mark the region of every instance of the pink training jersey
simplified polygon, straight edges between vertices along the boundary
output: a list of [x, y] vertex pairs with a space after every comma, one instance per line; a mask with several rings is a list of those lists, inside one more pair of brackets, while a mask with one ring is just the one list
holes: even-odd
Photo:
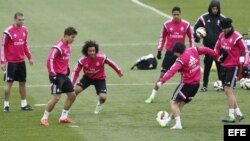
[[207, 47], [198, 47], [200, 48], [195, 47], [191, 47], [191, 48], [186, 49], [183, 54], [179, 57], [178, 57], [176, 61], [172, 66], [164, 75], [160, 80], [160, 81], [162, 84], [169, 80], [178, 70], [182, 70], [182, 75], [181, 82], [185, 84], [196, 84], [200, 83], [201, 74], [200, 67], [200, 60], [199, 55], [207, 54], [212, 56], [216, 58], [218, 58], [218, 56], [215, 51]]
[[27, 42], [27, 38], [28, 32], [26, 27], [24, 26], [23, 26], [19, 28], [15, 27], [15, 25], [11, 25], [4, 31], [3, 35], [2, 44], [0, 52], [1, 58], [1, 64], [3, 64], [7, 61], [8, 62], [16, 63], [25, 61], [25, 58], [24, 56], [25, 54], [30, 61], [32, 58], [32, 56], [28, 47]]
[[168, 51], [172, 51], [172, 47], [174, 43], [179, 42], [185, 44], [185, 39], [186, 35], [188, 36], [189, 40], [190, 47], [194, 46], [193, 32], [191, 28], [189, 23], [186, 21], [182, 19], [181, 22], [177, 23], [175, 23], [172, 19], [170, 20], [169, 20], [164, 23], [160, 38], [158, 45], [158, 51], [162, 51], [164, 45], [166, 45], [166, 50]]
[[61, 74], [65, 75], [67, 74], [67, 70], [69, 66], [69, 59], [71, 51], [71, 46], [69, 45], [70, 44], [64, 43], [62, 39], [61, 39], [58, 41], [53, 45], [51, 50], [47, 58], [47, 68], [50, 75], [51, 76], [53, 76], [57, 74]]
[[226, 67], [232, 67], [239, 66], [240, 64], [239, 57], [240, 59], [241, 54], [244, 55], [245, 55], [244, 66], [247, 66], [249, 58], [249, 57], [246, 44], [241, 35], [236, 31], [234, 31], [234, 32], [230, 37], [226, 38], [223, 32], [219, 35], [219, 39], [218, 39], [216, 44], [215, 47], [215, 52], [216, 50], [217, 54], [220, 54], [220, 49], [222, 48], [226, 50], [228, 54], [227, 58], [221, 64], [221, 66]]
[[81, 70], [82, 69], [83, 69], [83, 73], [90, 78], [95, 79], [99, 79], [101, 80], [106, 78], [105, 70], [104, 65], [105, 64], [107, 64], [116, 71], [117, 74], [121, 74], [122, 73], [120, 68], [119, 68], [117, 64], [116, 64], [104, 54], [100, 53], [97, 53], [95, 58], [92, 58], [84, 56], [85, 57], [80, 58], [74, 69], [74, 71], [72, 75], [72, 83], [75, 84]]

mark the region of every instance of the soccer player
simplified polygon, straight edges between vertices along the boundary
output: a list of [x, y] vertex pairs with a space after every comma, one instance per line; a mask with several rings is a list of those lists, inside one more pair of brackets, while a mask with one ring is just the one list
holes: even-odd
[[225, 50], [226, 54], [223, 60], [224, 60], [221, 64], [221, 75], [220, 77], [224, 86], [224, 91], [227, 97], [228, 104], [229, 110], [229, 114], [226, 118], [221, 121], [226, 122], [233, 122], [242, 120], [244, 117], [237, 103], [237, 101], [233, 93], [233, 90], [234, 84], [236, 80], [239, 69], [240, 62], [239, 61], [240, 54], [245, 55], [245, 60], [243, 65], [243, 69], [242, 73], [246, 73], [249, 71], [244, 71], [248, 69], [247, 67], [249, 55], [248, 54], [246, 45], [240, 33], [234, 30], [234, 28], [232, 25], [232, 19], [228, 18], [226, 18], [221, 21], [221, 27], [223, 32], [220, 34], [215, 46], [215, 51], [219, 54], [221, 54], [221, 50], [222, 48]]
[[4, 106], [4, 111], [6, 112], [10, 112], [10, 104], [9, 102], [12, 85], [14, 81], [18, 81], [19, 83], [19, 91], [21, 98], [21, 110], [27, 111], [32, 110], [31, 106], [27, 104], [26, 95], [26, 70], [25, 57], [26, 55], [29, 60], [30, 65], [34, 64], [33, 63], [32, 55], [31, 55], [27, 42], [28, 35], [28, 31], [26, 27], [22, 24], [24, 24], [24, 17], [23, 13], [19, 12], [16, 12], [14, 16], [14, 23], [4, 30], [3, 37], [0, 53], [1, 59], [1, 68], [4, 72], [4, 81], [6, 81], [5, 89], [4, 91], [5, 95]]
[[[181, 9], [178, 7], [173, 7], [172, 12], [172, 14], [173, 18], [169, 20], [164, 23], [159, 42], [158, 46], [157, 50], [158, 48], [157, 58], [160, 59], [161, 59], [161, 50], [162, 52], [164, 46], [166, 46], [166, 51], [164, 59], [163, 59], [161, 71], [160, 75], [157, 81], [161, 78], [166, 71], [170, 69], [171, 65], [172, 66], [176, 59], [176, 56], [173, 55], [172, 49], [172, 45], [177, 42], [185, 43], [185, 39], [186, 35], [187, 35], [189, 39], [189, 43], [191, 47], [194, 45], [193, 37], [193, 33], [189, 23], [185, 20], [181, 18]], [[154, 99], [156, 94], [158, 90], [158, 88], [155, 82], [155, 85], [151, 93], [150, 97], [146, 100], [145, 99], [145, 103], [152, 103], [153, 99]]]
[[67, 97], [64, 103], [64, 107], [62, 111], [61, 117], [59, 119], [59, 123], [74, 123], [74, 121], [68, 117], [69, 110], [71, 106], [75, 100], [76, 96], [73, 85], [68, 77], [69, 73], [69, 61], [71, 50], [71, 45], [76, 37], [77, 33], [76, 29], [73, 27], [67, 27], [64, 31], [64, 36], [52, 46], [52, 47], [47, 58], [47, 67], [49, 75], [49, 79], [51, 84], [51, 91], [52, 97], [49, 101], [45, 109], [44, 114], [40, 121], [40, 124], [44, 126], [49, 126], [48, 118], [50, 114], [54, 107], [60, 99], [62, 93], [66, 93]]
[[172, 111], [169, 117], [165, 119], [161, 119], [157, 118], [156, 120], [157, 120], [161, 127], [166, 127], [167, 124], [173, 119], [175, 119], [176, 123], [171, 129], [182, 129], [181, 119], [180, 117], [182, 108], [193, 99], [197, 92], [199, 88], [200, 79], [201, 75], [200, 66], [200, 62], [199, 55], [206, 54], [208, 54], [214, 57], [218, 58], [218, 56], [215, 52], [215, 51], [206, 47], [193, 47], [186, 49], [185, 50], [185, 45], [182, 43], [178, 42], [173, 45], [173, 51], [174, 55], [178, 57], [176, 61], [172, 66], [157, 83], [157, 87], [159, 87], [171, 78], [177, 72], [181, 69], [182, 71], [182, 75], [180, 84], [177, 87], [172, 97], [170, 102], [171, 110]]
[[99, 53], [99, 45], [94, 41], [89, 40], [91, 41], [86, 41], [84, 45], [83, 46], [82, 51], [83, 57], [81, 57], [76, 65], [72, 74], [72, 82], [75, 86], [78, 77], [81, 70], [83, 70], [83, 75], [81, 79], [77, 84], [75, 87], [75, 91], [76, 95], [77, 95], [91, 85], [95, 85], [96, 93], [99, 97], [94, 113], [98, 114], [102, 108], [103, 104], [106, 100], [107, 98], [106, 77], [104, 65], [107, 64], [113, 69], [115, 70], [117, 74], [121, 77], [123, 76], [122, 70], [119, 68], [117, 64], [116, 64], [104, 54], [103, 53]]
[[[220, 1], [218, 0], [212, 0], [208, 8], [208, 12], [201, 15], [195, 24], [194, 29], [194, 31], [196, 31], [199, 27], [203, 27], [206, 29], [206, 33], [207, 33], [205, 37], [203, 37], [203, 45], [212, 49], [214, 49], [216, 41], [217, 41], [219, 35], [222, 31], [222, 29], [220, 27], [220, 21], [225, 18], [225, 16], [221, 14], [220, 7]], [[210, 71], [213, 61], [214, 60], [216, 64], [218, 79], [221, 80], [220, 75], [220, 63], [212, 58], [211, 56], [207, 55], [205, 55], [204, 60], [204, 68], [203, 81], [203, 85], [200, 90], [202, 92], [206, 92], [209, 80], [209, 77]], [[194, 32], [194, 34], [195, 42], [199, 43], [200, 41], [200, 37]]]

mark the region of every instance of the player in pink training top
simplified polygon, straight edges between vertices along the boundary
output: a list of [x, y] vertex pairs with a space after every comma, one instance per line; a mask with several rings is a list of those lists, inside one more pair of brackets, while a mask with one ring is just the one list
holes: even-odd
[[81, 79], [77, 84], [75, 87], [75, 91], [76, 95], [77, 95], [91, 85], [94, 85], [96, 90], [97, 95], [99, 95], [99, 99], [96, 106], [94, 113], [98, 114], [102, 108], [103, 103], [105, 102], [107, 98], [106, 77], [104, 65], [107, 64], [113, 69], [114, 69], [119, 76], [120, 77], [124, 76], [123, 75], [122, 71], [112, 60], [108, 58], [105, 54], [99, 53], [99, 45], [94, 41], [89, 40], [91, 41], [86, 41], [82, 49], [82, 53], [84, 56], [80, 58], [74, 69], [74, 71], [72, 75], [72, 82], [75, 86], [78, 77], [81, 70], [83, 70], [83, 75]]
[[73, 85], [71, 81], [68, 76], [69, 74], [69, 61], [71, 50], [71, 45], [76, 37], [77, 33], [76, 29], [73, 27], [67, 27], [64, 31], [64, 36], [52, 46], [52, 47], [47, 58], [47, 67], [49, 75], [49, 77], [51, 85], [51, 91], [52, 97], [49, 101], [45, 109], [44, 114], [40, 121], [40, 124], [44, 126], [49, 126], [49, 124], [48, 119], [49, 115], [57, 103], [60, 99], [62, 93], [66, 93], [67, 97], [64, 103], [64, 107], [61, 116], [59, 120], [59, 123], [74, 123], [74, 121], [68, 117], [69, 110], [71, 106], [75, 100], [76, 96]]
[[[248, 55], [247, 47], [245, 43], [241, 34], [234, 30], [233, 26], [232, 25], [232, 21], [230, 18], [226, 18], [221, 21], [221, 27], [223, 32], [220, 34], [215, 47], [215, 51], [219, 54], [225, 54], [222, 60], [221, 67], [222, 65], [221, 72], [222, 83], [224, 87], [224, 91], [227, 97], [228, 104], [229, 108], [229, 114], [226, 118], [221, 121], [226, 122], [233, 122], [242, 120], [244, 117], [240, 110], [239, 105], [238, 107], [237, 101], [233, 93], [233, 89], [238, 73], [240, 64], [239, 59], [241, 54], [245, 56], [245, 60], [243, 66], [243, 76], [247, 75], [248, 70], [247, 72], [248, 61], [249, 53]], [[221, 52], [222, 49], [226, 51]]]
[[3, 34], [3, 38], [0, 52], [1, 60], [1, 68], [4, 72], [4, 79], [6, 82], [5, 90], [4, 111], [6, 112], [10, 112], [10, 104], [9, 104], [11, 88], [14, 81], [18, 81], [19, 83], [19, 91], [21, 98], [21, 110], [32, 110], [31, 106], [27, 104], [26, 95], [26, 70], [25, 57], [26, 55], [29, 60], [30, 65], [34, 64], [33, 63], [32, 55], [31, 55], [27, 42], [28, 32], [27, 27], [23, 26], [24, 22], [24, 17], [23, 13], [19, 12], [17, 12], [14, 16], [14, 23], [5, 30]]
[[180, 118], [181, 110], [185, 104], [190, 102], [193, 99], [197, 92], [199, 88], [201, 75], [200, 64], [200, 60], [199, 55], [207, 54], [212, 56], [216, 58], [218, 58], [218, 56], [215, 51], [207, 47], [193, 47], [186, 49], [185, 50], [185, 45], [182, 43], [176, 42], [173, 47], [173, 51], [174, 55], [178, 57], [176, 61], [172, 66], [157, 83], [158, 88], [172, 77], [176, 73], [180, 70], [182, 71], [181, 83], [178, 85], [171, 99], [170, 104], [172, 112], [171, 113], [169, 117], [165, 119], [161, 119], [157, 118], [156, 120], [157, 120], [161, 127], [166, 127], [166, 126], [172, 119], [176, 119], [176, 124], [170, 129], [182, 129], [181, 119]]
[[[160, 75], [157, 81], [161, 78], [166, 71], [168, 71], [175, 61], [177, 57], [173, 55], [172, 48], [173, 44], [177, 42], [180, 42], [185, 44], [185, 37], [188, 36], [189, 40], [190, 47], [193, 47], [194, 45], [193, 31], [192, 30], [189, 23], [181, 18], [181, 9], [178, 7], [173, 7], [172, 12], [172, 14], [173, 18], [169, 20], [164, 23], [161, 35], [158, 46], [158, 50], [157, 57], [159, 59], [161, 59], [161, 50], [162, 52], [164, 46], [166, 47], [166, 51], [164, 59], [163, 59], [161, 71]], [[146, 100], [145, 99], [145, 103], [152, 103], [153, 99], [154, 99], [156, 94], [158, 90], [158, 88], [155, 82], [155, 85], [151, 93], [150, 97]]]

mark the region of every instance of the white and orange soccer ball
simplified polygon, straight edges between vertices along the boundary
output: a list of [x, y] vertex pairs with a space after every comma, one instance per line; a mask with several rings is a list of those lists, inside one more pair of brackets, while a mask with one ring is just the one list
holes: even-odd
[[206, 29], [203, 27], [199, 27], [198, 29], [197, 27], [196, 33], [199, 38], [204, 38], [205, 37], [207, 33], [206, 34]]
[[162, 120], [168, 118], [169, 115], [168, 112], [164, 111], [159, 111], [157, 114], [157, 118]]

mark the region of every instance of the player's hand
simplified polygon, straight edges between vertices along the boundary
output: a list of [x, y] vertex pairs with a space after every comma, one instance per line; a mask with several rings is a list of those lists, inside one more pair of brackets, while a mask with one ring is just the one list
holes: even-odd
[[118, 74], [119, 77], [122, 77], [123, 76], [123, 72], [121, 70]]
[[157, 59], [159, 59], [160, 61], [161, 57], [161, 51], [158, 51], [157, 54]]
[[223, 61], [227, 58], [228, 54], [226, 50], [222, 48], [220, 50], [220, 55], [218, 59], [217, 60], [217, 61], [223, 63], [221, 62], [225, 62]]
[[246, 67], [243, 67], [242, 72], [242, 77], [245, 78], [248, 76], [248, 67], [244, 66]]
[[2, 71], [6, 71], [6, 64], [4, 63], [5, 64], [1, 64], [1, 67]]
[[69, 76], [70, 74], [70, 68], [68, 66], [67, 70], [67, 74], [65, 75]]
[[54, 84], [58, 84], [59, 83], [59, 79], [57, 75], [53, 76], [52, 77], [52, 83]]
[[31, 65], [35, 64], [34, 63], [32, 59], [30, 60], [29, 61], [30, 66]]

